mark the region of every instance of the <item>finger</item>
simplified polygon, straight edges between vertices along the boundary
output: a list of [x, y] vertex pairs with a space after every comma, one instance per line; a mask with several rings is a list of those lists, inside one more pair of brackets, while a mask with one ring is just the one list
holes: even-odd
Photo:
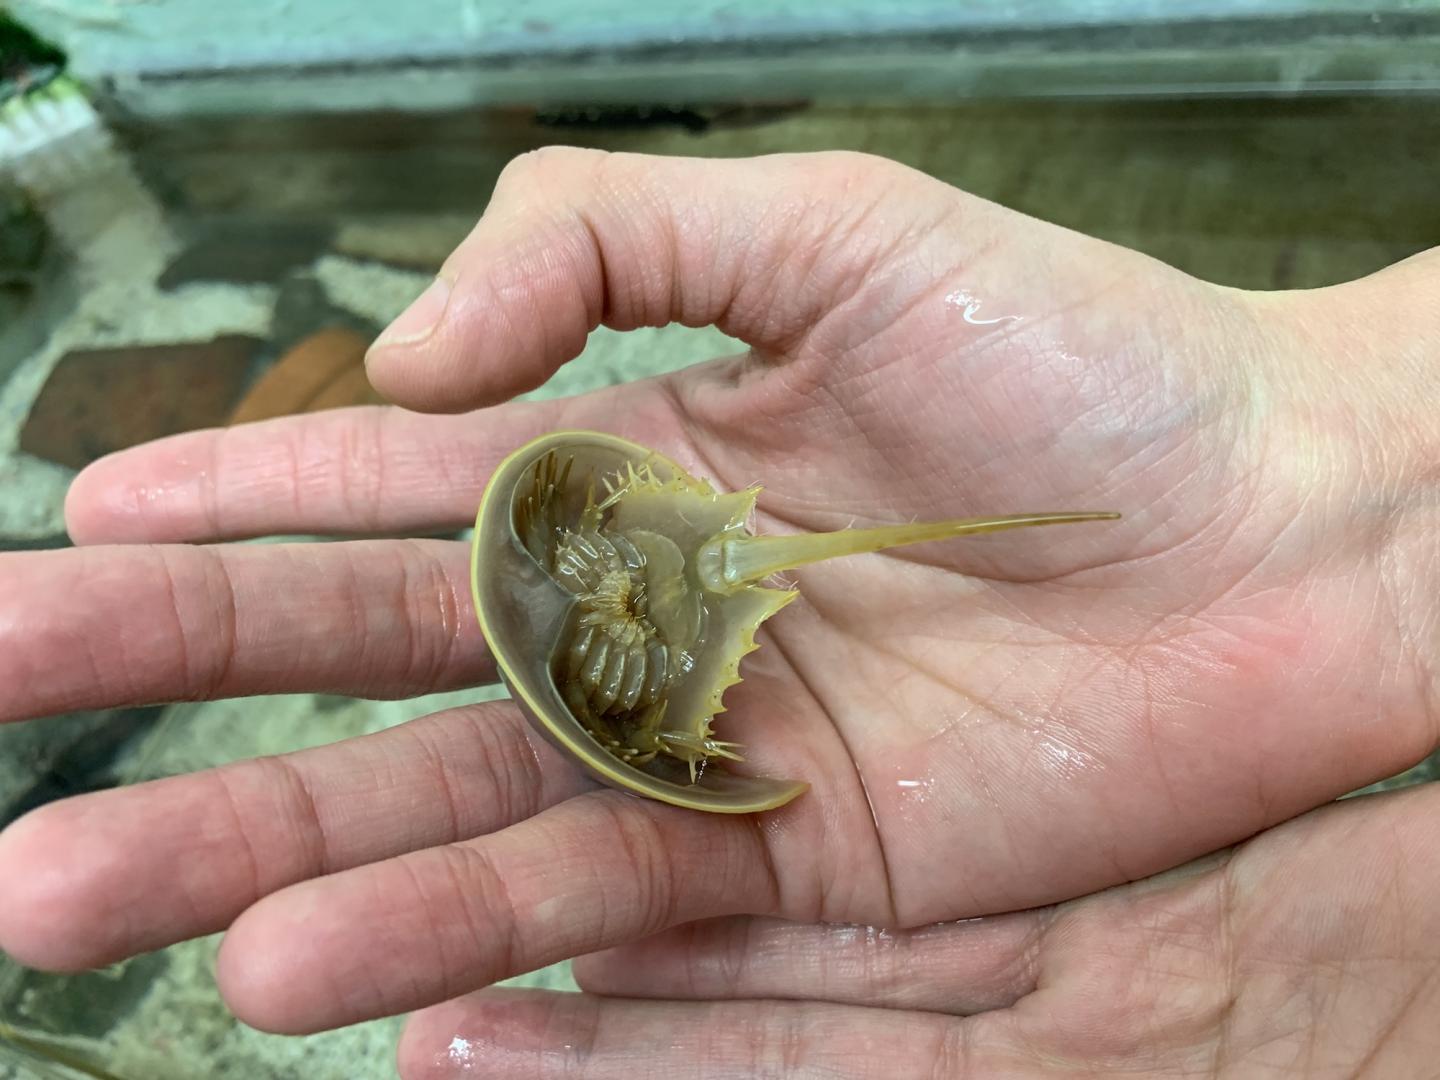
[[[496, 401], [542, 384], [559, 366], [579, 355], [591, 330], [602, 324], [619, 330], [678, 322], [688, 326], [713, 325], [766, 353], [780, 354], [794, 346], [910, 240], [927, 235], [962, 200], [972, 216], [964, 239], [984, 244], [982, 219], [1006, 213], [895, 164], [856, 154], [781, 155], [741, 161], [663, 158], [558, 148], [524, 155], [507, 167], [479, 224], [446, 263], [437, 279], [372, 347], [368, 363], [371, 380], [391, 401], [440, 412]], [[862, 337], [905, 305], [905, 297], [882, 298], [877, 292], [863, 313], [850, 312], [849, 331]], [[890, 214], [883, 229], [857, 228], [882, 203]], [[950, 241], [945, 257], [962, 259], [961, 243]]]
[[575, 960], [574, 975], [583, 990], [610, 996], [683, 999], [796, 999], [966, 1015], [1009, 1006], [1035, 988], [1037, 947], [1049, 913], [1027, 912], [1006, 916], [938, 924], [913, 930], [883, 930], [870, 927], [795, 923], [772, 919], [739, 917], [698, 923]]
[[[619, 1080], [820, 1076], [832, 1078], [1014, 1076], [1046, 1075], [1046, 1069], [1015, 1054], [998, 1053], [977, 1035], [975, 1022], [931, 1014], [812, 1003], [746, 1001], [704, 1002], [625, 1001], [582, 994], [497, 988], [418, 1013], [408, 1023], [397, 1052], [402, 1080], [437, 1080], [473, 1076], [535, 1080]], [[1028, 1064], [1034, 1071], [1014, 1071]]]
[[223, 929], [256, 900], [287, 885], [424, 848], [485, 834], [522, 820], [592, 785], [532, 731], [512, 704], [496, 702], [454, 709], [369, 736], [273, 758], [265, 758], [52, 803], [24, 817], [0, 834], [0, 948], [31, 967], [78, 971]]
[[471, 522], [486, 480], [501, 456], [539, 432], [535, 410], [508, 414], [510, 419], [496, 424], [493, 417], [427, 417], [383, 407], [359, 407], [177, 435], [103, 458], [80, 473], [66, 499], [67, 528], [75, 543], [190, 542], [279, 534], [386, 533], [463, 527]]
[[695, 813], [612, 792], [594, 792], [568, 801], [524, 822], [476, 840], [431, 849], [293, 886], [262, 900], [240, 917], [222, 944], [217, 977], [229, 1005], [245, 1022], [267, 1031], [302, 1033], [423, 1007], [539, 967], [695, 919], [750, 910], [772, 910], [778, 893], [756, 825], [751, 819]]
[[228, 428], [180, 434], [103, 458], [79, 474], [65, 503], [67, 527], [76, 544], [219, 541], [278, 534], [397, 534], [457, 529], [471, 524], [485, 485], [498, 462], [519, 446], [553, 428], [601, 426], [616, 433], [669, 431], [675, 424], [669, 402], [648, 382], [628, 389], [622, 408], [609, 390], [566, 401], [518, 403], [461, 417], [424, 416], [384, 407], [341, 409]]
[[374, 697], [402, 696], [494, 681], [494, 668], [472, 615], [466, 544], [440, 541], [375, 541], [340, 544], [261, 545], [211, 548], [183, 547], [94, 548], [0, 555], [0, 717], [4, 721], [82, 709], [284, 692], [329, 692]]

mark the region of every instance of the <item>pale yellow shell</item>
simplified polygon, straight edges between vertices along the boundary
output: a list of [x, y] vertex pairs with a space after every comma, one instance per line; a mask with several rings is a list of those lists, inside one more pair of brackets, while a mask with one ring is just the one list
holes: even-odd
[[[711, 734], [711, 721], [722, 709], [723, 692], [738, 680], [741, 657], [755, 648], [754, 629], [793, 597], [791, 591], [752, 586], [728, 595], [705, 593], [693, 575], [699, 547], [720, 533], [743, 532], [757, 492], [722, 495], [662, 455], [618, 438], [594, 432], [558, 432], [523, 446], [499, 465], [481, 501], [472, 551], [472, 585], [478, 619], [502, 675], [515, 700], [544, 734], [608, 784], [673, 804], [715, 812], [746, 813], [782, 806], [805, 790], [804, 782], [744, 776], [715, 766], [715, 759], [735, 752]], [[684, 561], [680, 569], [685, 590], [700, 603], [703, 626], [685, 651], [692, 663], [667, 687], [663, 727], [685, 738], [676, 748], [696, 747], [693, 757], [658, 754], [642, 762], [629, 763], [600, 741], [571, 708], [556, 678], [556, 658], [572, 641], [578, 601], [527, 548], [515, 519], [546, 460], [571, 461], [561, 508], [571, 525], [579, 524], [593, 482], [596, 501], [606, 502], [607, 527], [627, 532], [640, 531], [666, 538]], [[711, 753], [697, 752], [709, 741]]]
[[710, 812], [747, 813], [780, 807], [806, 790], [804, 781], [745, 776], [724, 763], [741, 760], [738, 746], [717, 737], [712, 727], [727, 689], [740, 681], [740, 663], [756, 646], [756, 629], [797, 595], [762, 583], [775, 572], [822, 559], [922, 541], [1018, 527], [1116, 517], [1108, 513], [1030, 514], [781, 537], [754, 537], [747, 529], [759, 488], [723, 494], [659, 453], [607, 434], [570, 430], [547, 435], [520, 448], [498, 466], [481, 500], [472, 550], [472, 586], [477, 617], [503, 679], [521, 709], [543, 734], [607, 784], [665, 802]]

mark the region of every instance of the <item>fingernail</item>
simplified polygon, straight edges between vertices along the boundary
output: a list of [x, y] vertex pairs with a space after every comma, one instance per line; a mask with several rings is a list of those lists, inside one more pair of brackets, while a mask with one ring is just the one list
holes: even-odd
[[374, 343], [375, 347], [410, 344], [425, 340], [433, 333], [445, 314], [451, 290], [449, 283], [438, 276], [390, 325]]

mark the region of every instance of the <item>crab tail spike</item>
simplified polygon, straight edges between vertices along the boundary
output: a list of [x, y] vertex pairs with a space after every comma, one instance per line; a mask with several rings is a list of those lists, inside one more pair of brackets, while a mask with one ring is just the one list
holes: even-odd
[[1033, 526], [1118, 519], [1120, 514], [1113, 512], [1040, 513], [898, 525], [789, 536], [766, 536], [720, 535], [706, 543], [699, 552], [697, 568], [705, 587], [723, 593], [733, 592], [780, 572], [828, 559], [940, 539]]

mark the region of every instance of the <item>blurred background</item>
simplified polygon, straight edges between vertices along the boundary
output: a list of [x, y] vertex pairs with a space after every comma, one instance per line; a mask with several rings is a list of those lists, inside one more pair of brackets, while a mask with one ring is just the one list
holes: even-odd
[[[1440, 242], [1440, 4], [1432, 0], [907, 0], [903, 2], [694, 0], [674, 8], [616, 0], [544, 0], [508, 5], [476, 0], [251, 0], [20, 0], [0, 7], [0, 551], [65, 546], [62, 497], [76, 470], [105, 453], [174, 432], [375, 400], [359, 366], [367, 342], [422, 289], [482, 210], [499, 171], [518, 152], [553, 143], [716, 158], [840, 147], [888, 156], [1015, 209], [1143, 251], [1210, 281], [1256, 289], [1306, 288], [1353, 279]], [[206, 939], [83, 976], [48, 977], [0, 959], [0, 1078], [363, 1078], [393, 1076], [394, 1020], [303, 1039], [268, 1037], [237, 1024], [213, 990], [214, 941]], [[371, 732], [444, 706], [492, 695], [484, 689], [393, 704], [306, 695], [77, 714], [0, 729], [0, 824], [52, 798]], [[536, 394], [569, 394], [735, 351], [718, 331], [672, 329], [593, 334], [587, 354]], [[564, 966], [518, 981], [570, 986]], [[1435, 758], [1388, 785], [1434, 779]]]

